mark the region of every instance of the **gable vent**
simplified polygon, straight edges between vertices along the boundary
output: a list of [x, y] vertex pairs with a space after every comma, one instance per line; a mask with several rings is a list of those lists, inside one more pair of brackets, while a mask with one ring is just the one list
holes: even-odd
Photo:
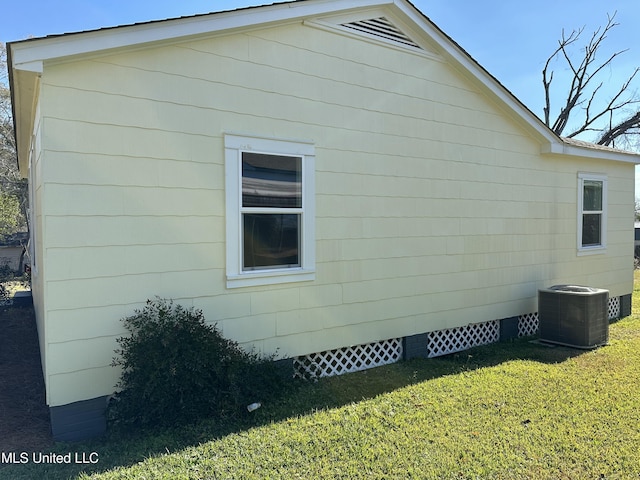
[[423, 49], [412, 40], [385, 17], [371, 19], [351, 22], [342, 24], [341, 26], [372, 35], [377, 36], [404, 46], [408, 46], [420, 49]]

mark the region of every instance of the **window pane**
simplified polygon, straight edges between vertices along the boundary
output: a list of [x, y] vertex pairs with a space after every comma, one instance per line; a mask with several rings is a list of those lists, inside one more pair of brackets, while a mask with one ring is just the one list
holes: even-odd
[[243, 270], [249, 270], [273, 267], [294, 266], [300, 266], [300, 215], [296, 214], [243, 214]]
[[300, 157], [282, 156], [242, 152], [242, 207], [302, 208], [302, 161]]
[[601, 214], [583, 214], [582, 243], [583, 246], [590, 246], [601, 245]]
[[583, 211], [602, 211], [602, 201], [603, 185], [602, 181], [588, 180], [584, 180], [583, 191]]

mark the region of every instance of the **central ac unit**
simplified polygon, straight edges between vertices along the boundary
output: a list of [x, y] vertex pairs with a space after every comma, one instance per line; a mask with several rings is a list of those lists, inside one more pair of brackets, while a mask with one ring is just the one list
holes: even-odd
[[538, 297], [539, 337], [541, 341], [564, 345], [579, 348], [590, 349], [607, 344], [609, 336], [608, 301], [609, 294], [608, 290], [590, 287], [571, 285], [557, 285], [546, 289], [540, 289]]

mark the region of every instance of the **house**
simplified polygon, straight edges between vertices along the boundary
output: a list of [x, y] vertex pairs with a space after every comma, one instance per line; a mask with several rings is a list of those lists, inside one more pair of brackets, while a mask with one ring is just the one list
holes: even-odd
[[27, 232], [16, 232], [16, 233], [8, 235], [0, 240], [0, 268], [7, 266], [12, 271], [21, 274], [25, 271], [25, 247], [28, 242], [29, 236]]
[[556, 136], [456, 43], [406, 0], [307, 0], [12, 42], [8, 47], [20, 171], [31, 180], [33, 291], [48, 404], [55, 438], [75, 439], [101, 432], [105, 399], [113, 392], [120, 373], [110, 365], [117, 338], [125, 333], [120, 320], [157, 295], [200, 310], [228, 337], [267, 353], [275, 352], [300, 375], [329, 375], [417, 356], [433, 356], [536, 330], [537, 289], [560, 283], [584, 284], [610, 290], [612, 317], [629, 314], [633, 278], [634, 165], [640, 156]]

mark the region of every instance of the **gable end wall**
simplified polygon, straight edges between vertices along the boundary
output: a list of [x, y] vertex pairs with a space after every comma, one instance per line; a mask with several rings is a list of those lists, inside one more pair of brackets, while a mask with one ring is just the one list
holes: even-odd
[[[472, 83], [458, 76], [446, 63], [301, 25], [287, 26], [67, 63], [46, 65], [42, 80], [42, 173], [40, 210], [43, 260], [39, 321], [45, 323], [47, 401], [53, 407], [112, 394], [119, 373], [110, 366], [116, 338], [124, 334], [120, 320], [155, 295], [198, 308], [228, 336], [246, 345], [287, 357], [535, 312], [537, 289], [559, 283], [582, 283], [610, 289], [613, 297], [631, 293], [633, 240], [630, 207], [633, 200], [633, 166], [540, 154], [540, 147]], [[274, 137], [313, 139], [316, 152], [316, 281], [229, 290], [225, 288], [225, 211], [223, 134], [230, 131]], [[609, 245], [606, 255], [576, 257], [577, 175], [579, 171], [607, 173], [609, 184]]]

